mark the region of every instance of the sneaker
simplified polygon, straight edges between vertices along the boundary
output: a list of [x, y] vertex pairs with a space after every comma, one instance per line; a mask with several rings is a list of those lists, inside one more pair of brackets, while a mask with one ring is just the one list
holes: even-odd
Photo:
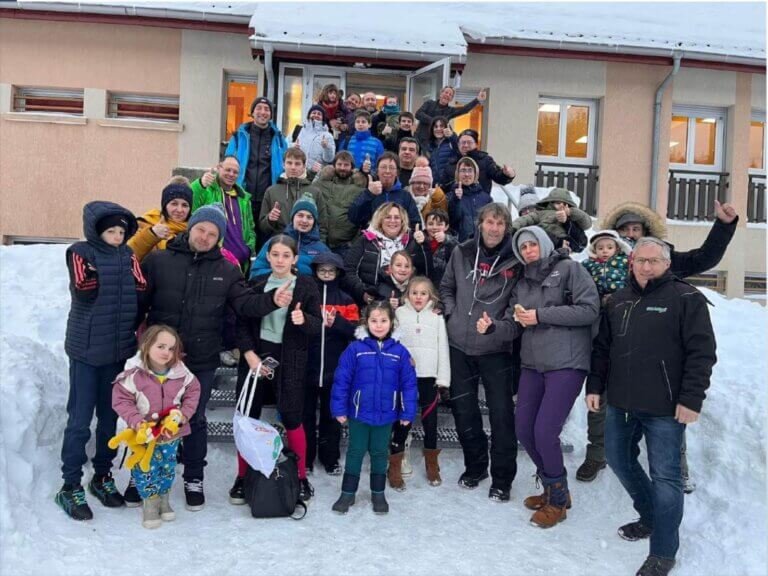
[[74, 485], [64, 484], [55, 497], [55, 501], [65, 512], [71, 518], [79, 521], [90, 520], [93, 518], [93, 514], [86, 501], [86, 496], [83, 488], [79, 483]]
[[510, 498], [510, 489], [506, 488], [494, 487], [493, 486], [489, 489], [488, 498], [492, 501], [502, 503], [509, 502]]
[[220, 356], [219, 354], [221, 364], [228, 367], [233, 367], [238, 364], [238, 360], [235, 356], [232, 351], [227, 350], [220, 352]]
[[478, 475], [474, 475], [470, 473], [465, 471], [460, 477], [458, 481], [459, 486], [463, 488], [470, 489], [475, 489], [479, 484], [482, 480], [486, 480], [489, 476], [486, 470]]
[[158, 528], [162, 525], [162, 521], [160, 511], [160, 497], [157, 495], [153, 495], [143, 501], [143, 513], [142, 526], [147, 529], [154, 529]]
[[674, 566], [676, 561], [673, 559], [667, 559], [650, 555], [647, 558], [642, 566], [635, 575], [638, 576], [667, 576]]
[[117, 489], [111, 474], [104, 475], [94, 475], [88, 486], [89, 492], [97, 498], [105, 507], [112, 508], [122, 507], [125, 503], [123, 497]]
[[309, 480], [305, 478], [306, 479], [300, 479], [300, 483], [299, 498], [301, 501], [306, 502], [310, 500], [314, 494], [314, 489]]
[[205, 504], [204, 488], [202, 479], [192, 479], [190, 480], [184, 480], [184, 489], [186, 501], [185, 508], [190, 511], [201, 511]]
[[337, 462], [333, 464], [325, 466], [325, 470], [328, 475], [333, 476], [339, 476], [342, 474], [343, 470], [340, 464]]
[[600, 470], [604, 469], [607, 466], [605, 461], [601, 462], [587, 458], [579, 468], [576, 473], [576, 480], [583, 482], [590, 482], [595, 480]]
[[135, 482], [134, 478], [131, 476], [129, 483], [123, 495], [123, 498], [127, 507], [138, 507], [142, 505], [142, 500], [138, 492]]
[[242, 505], [246, 504], [244, 489], [244, 477], [237, 477], [232, 487], [229, 492], [229, 502], [234, 505]]
[[621, 526], [618, 530], [618, 535], [624, 539], [630, 541], [636, 541], [650, 537], [652, 529], [643, 524], [640, 520]]
[[682, 477], [683, 490], [684, 494], [690, 494], [694, 492], [696, 488], [696, 484], [695, 483], [688, 474], [684, 474]]

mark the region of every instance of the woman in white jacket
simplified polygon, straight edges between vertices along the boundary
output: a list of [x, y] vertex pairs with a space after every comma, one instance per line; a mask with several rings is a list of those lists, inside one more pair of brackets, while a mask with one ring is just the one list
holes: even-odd
[[[416, 364], [417, 382], [422, 425], [424, 430], [424, 457], [427, 477], [430, 485], [437, 486], [441, 484], [438, 461], [440, 451], [437, 447], [437, 409], [440, 398], [440, 390], [447, 390], [450, 385], [450, 368], [448, 336], [444, 317], [434, 310], [440, 299], [432, 282], [423, 275], [412, 279], [408, 285], [405, 303], [396, 310], [400, 342], [409, 350]], [[402, 465], [405, 443], [410, 427], [397, 424], [393, 428], [393, 436], [390, 448], [390, 464], [388, 474], [390, 485], [397, 490], [405, 490], [405, 484], [402, 478]]]
[[306, 122], [300, 128], [297, 124], [293, 134], [294, 146], [298, 146], [306, 154], [307, 160], [306, 165], [309, 173], [308, 177], [311, 181], [320, 171], [322, 167], [332, 162], [335, 154], [335, 143], [332, 134], [329, 130], [325, 118], [325, 112], [320, 105], [315, 104], [309, 110]]

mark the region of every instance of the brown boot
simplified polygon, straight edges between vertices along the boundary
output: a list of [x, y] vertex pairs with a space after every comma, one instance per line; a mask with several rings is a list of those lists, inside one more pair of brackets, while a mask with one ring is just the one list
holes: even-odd
[[424, 460], [425, 460], [426, 473], [428, 481], [431, 486], [437, 486], [441, 485], [442, 481], [440, 474], [440, 468], [438, 462], [438, 456], [442, 450], [439, 449], [423, 449]]
[[[539, 510], [545, 506], [548, 502], [548, 494], [546, 490], [540, 495], [528, 496], [524, 501], [524, 506], [529, 509], [534, 511]], [[566, 508], [570, 510], [572, 503], [570, 492], [568, 491]], [[539, 478], [537, 474], [535, 477], [535, 482], [537, 489], [539, 486]]]
[[535, 525], [542, 528], [549, 528], [566, 519], [567, 516], [566, 511], [569, 495], [566, 476], [554, 479], [542, 478], [545, 488], [545, 492], [546, 504], [532, 515], [530, 522]]
[[406, 486], [402, 476], [402, 463], [405, 452], [389, 455], [389, 466], [387, 474], [390, 486], [397, 491], [405, 491]]

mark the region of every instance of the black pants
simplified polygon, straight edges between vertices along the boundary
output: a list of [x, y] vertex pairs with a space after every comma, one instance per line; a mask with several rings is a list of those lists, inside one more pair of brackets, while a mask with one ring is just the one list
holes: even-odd
[[[317, 382], [308, 382], [305, 388], [304, 411], [303, 425], [307, 440], [307, 466], [312, 467], [317, 455], [323, 466], [331, 466], [339, 463], [340, 455], [341, 426], [337, 420], [331, 416], [330, 406], [331, 386], [326, 385], [319, 387]], [[319, 413], [319, 427], [317, 423], [318, 411], [318, 400], [320, 404]]]
[[[437, 449], [437, 410], [439, 402], [439, 395], [434, 378], [417, 378], [418, 399], [424, 435], [424, 449]], [[396, 454], [404, 451], [406, 439], [413, 423], [405, 426], [396, 421], [393, 426], [393, 432], [390, 447], [390, 453]]]
[[205, 459], [207, 455], [207, 428], [206, 407], [210, 397], [215, 374], [215, 369], [194, 371], [201, 385], [201, 393], [199, 403], [195, 413], [190, 420], [190, 434], [182, 438], [182, 459], [184, 466], [183, 478], [186, 480], [203, 479], [204, 468], [207, 464]]
[[483, 422], [478, 400], [479, 382], [482, 378], [488, 408], [491, 428], [490, 469], [494, 487], [509, 488], [516, 475], [517, 440], [515, 430], [515, 421], [513, 395], [513, 364], [511, 355], [505, 352], [479, 356], [469, 356], [452, 346], [450, 350], [451, 370], [451, 406], [464, 456], [465, 470], [472, 475], [479, 475], [487, 470], [489, 461], [488, 448], [488, 439], [483, 429]]

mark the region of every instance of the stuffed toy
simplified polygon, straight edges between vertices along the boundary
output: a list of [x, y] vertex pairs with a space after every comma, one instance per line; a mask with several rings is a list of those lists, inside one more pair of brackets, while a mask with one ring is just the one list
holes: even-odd
[[132, 453], [126, 460], [126, 467], [131, 470], [138, 462], [140, 469], [144, 472], [148, 472], [158, 437], [165, 432], [169, 432], [171, 437], [177, 435], [183, 421], [183, 414], [176, 408], [169, 408], [159, 414], [153, 413], [151, 421], [142, 422], [137, 430], [128, 427], [108, 441], [109, 448], [116, 449], [122, 441]]

